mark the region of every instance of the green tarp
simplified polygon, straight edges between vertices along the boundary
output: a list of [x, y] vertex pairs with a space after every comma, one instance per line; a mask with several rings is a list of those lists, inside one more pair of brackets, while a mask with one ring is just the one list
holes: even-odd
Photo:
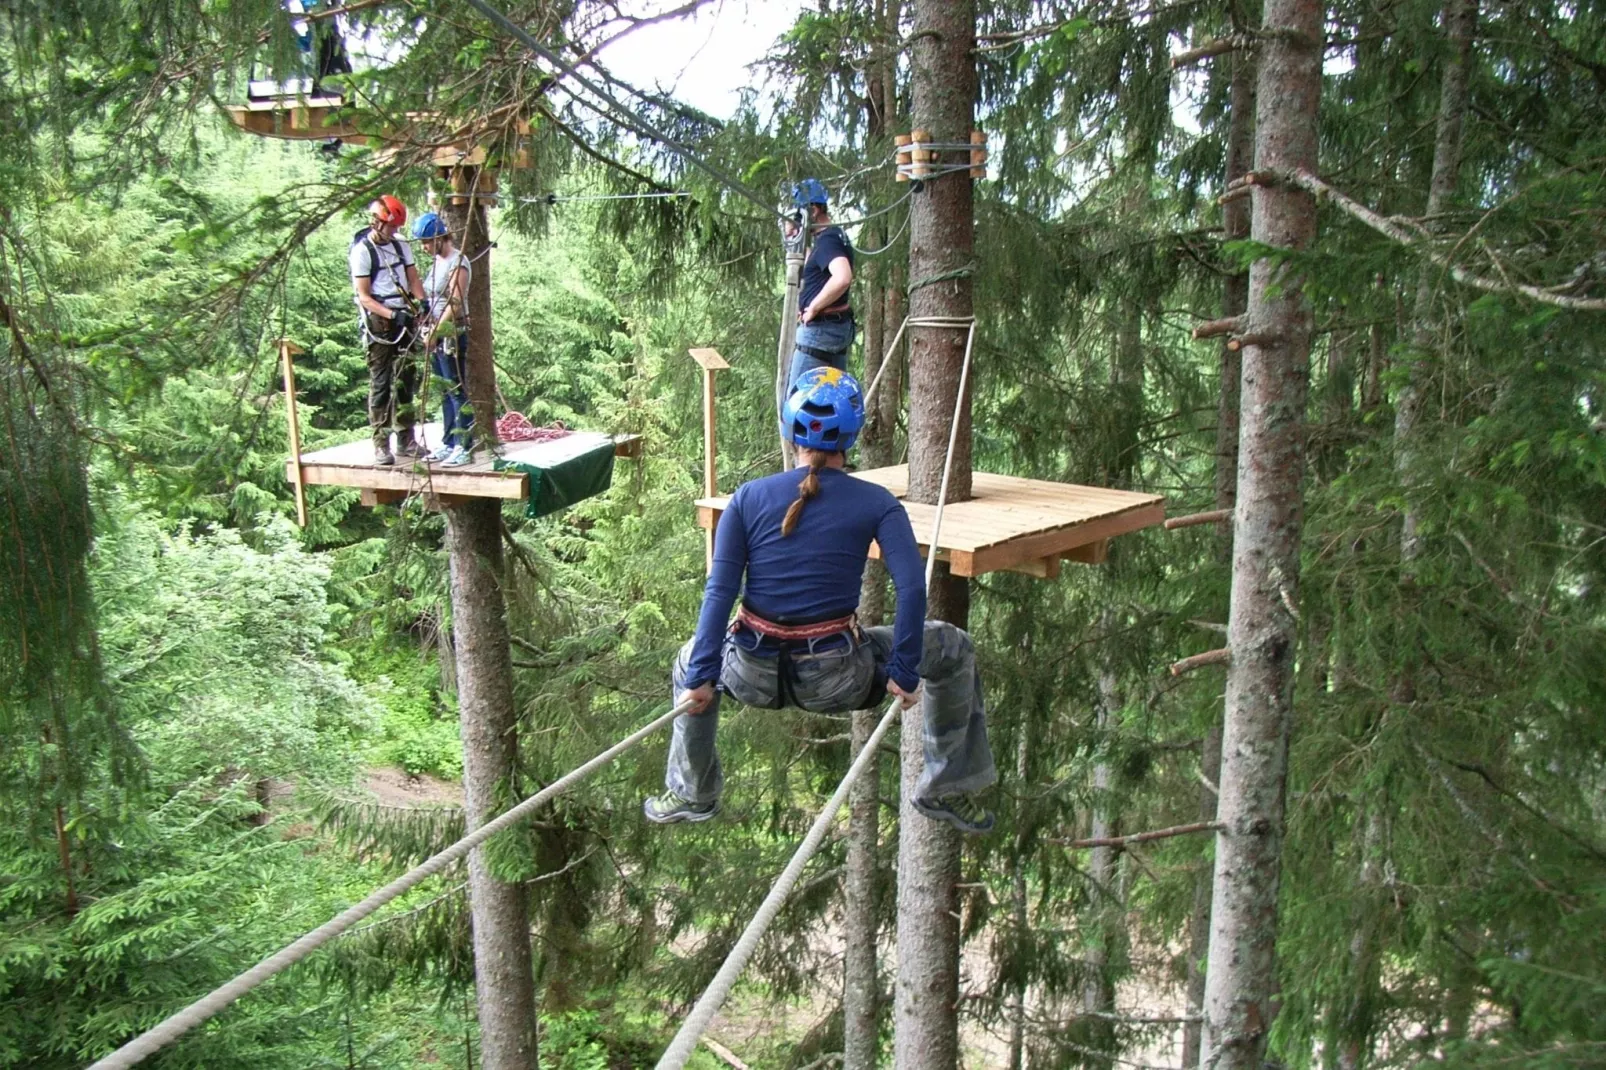
[[592, 432], [573, 432], [563, 438], [544, 443], [508, 443], [494, 463], [494, 470], [518, 470], [530, 476], [527, 515], [533, 518], [546, 515], [601, 493], [610, 488], [616, 449], [610, 436]]

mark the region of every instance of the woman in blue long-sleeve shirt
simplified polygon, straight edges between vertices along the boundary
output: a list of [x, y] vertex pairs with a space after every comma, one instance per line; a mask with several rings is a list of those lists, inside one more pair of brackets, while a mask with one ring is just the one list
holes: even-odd
[[[799, 380], [782, 413], [805, 468], [752, 481], [737, 488], [721, 517], [696, 635], [679, 651], [672, 677], [676, 697], [692, 699], [691, 711], [676, 719], [666, 774], [666, 794], [645, 800], [644, 813], [654, 823], [708, 820], [718, 812], [723, 780], [715, 745], [721, 691], [750, 706], [838, 713], [874, 706], [889, 692], [912, 704], [924, 684], [925, 765], [914, 804], [922, 813], [968, 832], [987, 832], [994, 817], [972, 797], [997, 779], [986, 735], [983, 695], [970, 637], [949, 623], [925, 620], [926, 596], [920, 553], [905, 509], [889, 491], [843, 472], [845, 457], [865, 419], [859, 383], [837, 368], [810, 370]], [[861, 629], [854, 618], [871, 540], [876, 541], [898, 592], [894, 626]], [[726, 626], [739, 592], [742, 600], [734, 625]]]

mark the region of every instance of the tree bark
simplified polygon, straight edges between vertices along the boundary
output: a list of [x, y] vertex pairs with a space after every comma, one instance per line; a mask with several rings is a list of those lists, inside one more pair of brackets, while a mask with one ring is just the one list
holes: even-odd
[[[1190, 1070], [1199, 1064], [1211, 910], [1212, 872], [1207, 865], [1197, 875], [1188, 929], [1189, 937], [1186, 995], [1189, 1021], [1184, 1023], [1181, 1067]], [[1218, 403], [1214, 483], [1215, 508], [1232, 511], [1236, 502], [1241, 354], [1223, 339], [1219, 352], [1220, 393]], [[1253, 161], [1255, 73], [1251, 52], [1238, 52], [1232, 56], [1224, 188], [1230, 186], [1248, 171]], [[1245, 315], [1248, 305], [1248, 273], [1227, 275], [1223, 283], [1222, 317], [1227, 318]], [[1240, 241], [1250, 237], [1250, 203], [1242, 197], [1225, 204], [1223, 241]], [[1205, 734], [1199, 768], [1212, 785], [1219, 780], [1223, 724], [1218, 719]], [[1210, 786], [1200, 785], [1198, 811], [1200, 822], [1214, 822], [1217, 814], [1217, 794]], [[1232, 555], [1232, 522], [1222, 524], [1217, 553], [1220, 561], [1230, 570]]]
[[[1465, 115], [1468, 104], [1468, 67], [1478, 9], [1477, 0], [1446, 0], [1443, 17], [1450, 48], [1443, 71], [1433, 159], [1425, 217], [1430, 232], [1443, 229], [1439, 220], [1452, 201], [1458, 183]], [[1395, 469], [1401, 481], [1406, 505], [1402, 522], [1400, 549], [1403, 573], [1408, 577], [1420, 552], [1418, 492], [1413, 488], [1416, 481], [1416, 428], [1420, 418], [1424, 389], [1430, 370], [1425, 359], [1436, 347], [1435, 331], [1431, 319], [1435, 284], [1443, 270], [1426, 261], [1421, 267], [1415, 299], [1412, 329], [1413, 355], [1397, 402], [1395, 426]]]
[[[1028, 843], [1026, 822], [1022, 821], [1017, 828], [1013, 848], [1010, 905], [1016, 955], [1021, 955], [1030, 937], [1030, 923], [1026, 859]], [[1025, 971], [1016, 967], [1020, 976], [1011, 992], [1009, 1010], [1010, 1032], [1008, 1064], [1009, 1070], [1023, 1070], [1025, 1057], [1027, 987]], [[1024, 785], [1029, 782], [1031, 744], [1030, 719], [1024, 718], [1018, 731], [1015, 767], [1016, 783]], [[1028, 632], [1023, 639], [1029, 650], [1031, 636]]]
[[[465, 826], [475, 829], [498, 814], [510, 800], [517, 755], [516, 716], [511, 685], [511, 661], [505, 603], [501, 514], [499, 499], [473, 499], [447, 511], [454, 645], [464, 759]], [[486, 1070], [537, 1070], [537, 1026], [527, 895], [521, 883], [499, 880], [490, 869], [487, 844], [470, 853], [469, 878], [482, 1068]], [[494, 422], [494, 378], [490, 291], [490, 257], [478, 255], [489, 247], [485, 213], [479, 200], [459, 195], [447, 210], [463, 252], [475, 263], [468, 297], [470, 332], [468, 385], [477, 441], [483, 445]], [[471, 168], [453, 172], [453, 190], [464, 196], [481, 187]]]
[[[1113, 961], [1125, 936], [1121, 899], [1113, 893], [1118, 883], [1119, 847], [1102, 845], [1090, 850], [1087, 865], [1092, 906], [1085, 921], [1090, 922], [1084, 962], [1085, 972], [1080, 1005], [1087, 1022], [1082, 1034], [1089, 1049], [1113, 1054], [1114, 1030], [1109, 1018], [1115, 1010], [1115, 988], [1112, 977]], [[1099, 760], [1093, 769], [1093, 800], [1089, 839], [1100, 840], [1118, 836], [1118, 823], [1111, 796], [1114, 786], [1114, 772], [1107, 758]], [[1098, 674], [1097, 731], [1105, 737], [1118, 726], [1120, 706], [1119, 683], [1107, 643]], [[1114, 629], [1116, 614], [1107, 607], [1101, 615], [1100, 630], [1107, 633]]]
[[[1229, 646], [1233, 654], [1227, 677], [1216, 860], [1201, 1064], [1211, 1070], [1256, 1070], [1264, 1056], [1271, 1015], [1286, 774], [1298, 623], [1296, 615], [1303, 511], [1304, 423], [1312, 320], [1300, 277], [1264, 258], [1251, 267], [1247, 333], [1260, 339], [1244, 349]], [[1317, 170], [1317, 124], [1321, 82], [1323, 7], [1317, 0], [1266, 0], [1258, 79], [1255, 168], [1279, 171]], [[1303, 189], [1283, 185], [1253, 190], [1252, 237], [1266, 246], [1298, 252], [1311, 246], [1317, 225], [1315, 199]]]
[[[918, 703], [904, 714], [902, 730], [902, 791], [899, 862], [895, 1062], [897, 1070], [957, 1070], [959, 1054], [958, 1019], [959, 932], [956, 889], [960, 863], [959, 833], [914, 811], [911, 801], [922, 766], [922, 716]], [[967, 334], [962, 329], [911, 327], [910, 381], [920, 385], [910, 393], [909, 456], [909, 500], [933, 504], [938, 498], [952, 423], [959, 424], [947, 500], [964, 501], [971, 493], [971, 437], [969, 399], [958, 391]], [[917, 0], [913, 5], [912, 122], [942, 142], [968, 142], [978, 84], [974, 64], [975, 0]], [[962, 172], [935, 178], [911, 201], [910, 312], [913, 317], [966, 317], [972, 314], [973, 191], [970, 179]], [[968, 621], [969, 583], [939, 566], [930, 593], [928, 616], [964, 627]]]

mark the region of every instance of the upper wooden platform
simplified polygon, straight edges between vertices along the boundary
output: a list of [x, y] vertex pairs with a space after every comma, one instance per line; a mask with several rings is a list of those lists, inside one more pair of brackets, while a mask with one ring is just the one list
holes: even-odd
[[[976, 576], [995, 571], [1018, 571], [1048, 579], [1059, 574], [1062, 558], [1096, 564], [1104, 559], [1109, 539], [1164, 522], [1164, 498], [1160, 496], [977, 472], [973, 476], [973, 498], [963, 502], [950, 502], [945, 508], [940, 536], [939, 559], [948, 561], [954, 575]], [[902, 501], [907, 493], [908, 466], [902, 465], [852, 473], [854, 477], [881, 484]], [[936, 506], [903, 501], [923, 553], [928, 553]], [[697, 500], [699, 526], [713, 527], [729, 500], [728, 495]]]
[[364, 136], [353, 121], [341, 117], [340, 112], [346, 105], [340, 96], [305, 97], [253, 100], [241, 105], [226, 106], [225, 110], [234, 124], [244, 131], [261, 136], [295, 140], [360, 139]]
[[[302, 481], [309, 485], [333, 485], [360, 488], [364, 504], [375, 505], [417, 496], [432, 504], [449, 505], [465, 498], [526, 499], [529, 494], [529, 476], [521, 471], [495, 471], [490, 453], [477, 449], [472, 464], [451, 468], [421, 462], [382, 467], [375, 466], [372, 442], [367, 438], [301, 455]], [[605, 436], [578, 431], [573, 436], [548, 442], [507, 442], [500, 447], [503, 461], [526, 462], [543, 468], [553, 456], [566, 453], [581, 444], [611, 437], [616, 456], [639, 456], [641, 441], [638, 435]], [[430, 446], [440, 443], [441, 425], [436, 421], [421, 428], [425, 442]], [[286, 461], [286, 479], [295, 482], [296, 462], [293, 458]]]

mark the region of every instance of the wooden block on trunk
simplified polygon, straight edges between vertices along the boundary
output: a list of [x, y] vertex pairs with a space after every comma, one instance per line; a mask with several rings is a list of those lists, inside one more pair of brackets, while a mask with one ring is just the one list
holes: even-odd
[[380, 505], [395, 504], [403, 501], [406, 497], [406, 491], [379, 488], [363, 487], [360, 491], [360, 501], [362, 505], [372, 507]]

